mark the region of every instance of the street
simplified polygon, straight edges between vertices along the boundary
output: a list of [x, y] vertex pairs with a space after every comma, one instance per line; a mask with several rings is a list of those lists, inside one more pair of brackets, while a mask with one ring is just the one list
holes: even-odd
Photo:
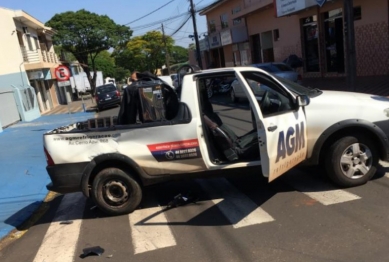
[[[90, 199], [86, 199], [81, 193], [61, 195], [52, 200], [48, 210], [37, 223], [29, 228], [26, 234], [0, 251], [1, 262], [16, 261], [98, 261], [109, 259], [111, 261], [388, 261], [387, 250], [389, 243], [389, 212], [387, 203], [389, 196], [389, 165], [382, 163], [381, 167], [373, 179], [365, 185], [353, 188], [340, 189], [332, 185], [319, 168], [307, 167], [296, 168], [269, 184], [266, 179], [254, 172], [241, 171], [228, 176], [208, 179], [182, 180], [156, 185], [144, 189], [144, 197], [139, 208], [131, 214], [114, 217], [108, 217], [98, 210]], [[235, 104], [230, 103], [227, 95], [216, 95], [213, 99], [214, 110], [219, 112], [223, 119], [237, 134], [246, 132], [252, 128], [249, 108], [245, 100]], [[184, 205], [169, 209], [165, 207], [178, 193], [195, 199]], [[99, 246], [105, 251], [99, 256], [90, 256], [82, 258], [84, 248]], [[99, 116], [117, 115], [119, 108], [116, 107], [99, 112]], [[236, 120], [247, 115], [246, 121]]]

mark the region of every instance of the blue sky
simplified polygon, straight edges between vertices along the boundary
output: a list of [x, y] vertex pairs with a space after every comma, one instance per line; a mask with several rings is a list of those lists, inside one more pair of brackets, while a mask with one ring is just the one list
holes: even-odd
[[[57, 13], [69, 11], [76, 11], [80, 9], [84, 9], [102, 15], [107, 15], [118, 24], [126, 24], [135, 20], [151, 12], [168, 3], [169, 4], [152, 14], [128, 25], [134, 30], [133, 36], [142, 35], [148, 31], [155, 30], [161, 30], [161, 20], [177, 16], [188, 12], [190, 4], [189, 0], [109, 0], [61, 0], [44, 0], [35, 1], [27, 0], [0, 0], [0, 6], [17, 10], [21, 9], [44, 23]], [[193, 24], [191, 19], [173, 36], [176, 44], [187, 48], [190, 43], [195, 43], [188, 35], [193, 34]], [[183, 23], [186, 15], [164, 22], [165, 34], [170, 35]], [[205, 16], [196, 15], [198, 33], [201, 35], [207, 31]], [[214, 2], [216, 0], [192, 0], [197, 7], [203, 7]]]

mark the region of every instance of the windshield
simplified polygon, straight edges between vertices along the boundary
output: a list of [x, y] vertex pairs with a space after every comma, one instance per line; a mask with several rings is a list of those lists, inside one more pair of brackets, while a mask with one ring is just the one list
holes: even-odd
[[101, 86], [97, 87], [97, 94], [110, 92], [115, 91], [116, 91], [116, 87], [112, 85], [103, 85], [105, 86]]
[[280, 81], [283, 85], [291, 91], [297, 94], [298, 95], [306, 95], [312, 98], [318, 96], [322, 94], [322, 91], [316, 88], [306, 87], [289, 80], [284, 78], [273, 75], [276, 79]]

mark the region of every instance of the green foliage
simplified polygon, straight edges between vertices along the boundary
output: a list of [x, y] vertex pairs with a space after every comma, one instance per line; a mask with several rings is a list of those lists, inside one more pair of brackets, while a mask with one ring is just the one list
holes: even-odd
[[[97, 55], [95, 61], [95, 69], [98, 71], [102, 71], [104, 78], [107, 77], [113, 77], [115, 73], [115, 63], [114, 59], [108, 51], [104, 50]], [[92, 67], [91, 63], [89, 61], [89, 66]]]
[[[126, 48], [120, 49], [115, 52], [115, 60], [117, 65], [127, 69], [131, 71], [135, 70], [142, 71], [149, 71], [155, 74], [157, 69], [162, 67], [165, 63], [165, 52], [164, 41], [162, 33], [158, 31], [150, 31], [142, 36], [138, 36], [131, 39], [127, 44]], [[166, 45], [170, 54], [173, 49], [174, 40], [169, 36], [165, 36]]]
[[180, 46], [173, 46], [170, 53], [170, 58], [171, 64], [175, 64], [180, 63], [187, 61], [189, 56], [188, 51], [189, 50], [185, 48]]
[[116, 24], [112, 19], [105, 15], [99, 15], [83, 9], [75, 12], [70, 11], [54, 15], [46, 24], [48, 26], [57, 31], [53, 38], [54, 44], [73, 54], [80, 63], [87, 75], [93, 92], [94, 93], [96, 78], [91, 79], [90, 71], [96, 71], [95, 61], [98, 54], [103, 51], [112, 48], [123, 46], [127, 43], [133, 33], [128, 27]]
[[56, 53], [61, 60], [62, 61], [69, 61], [67, 62], [75, 61], [77, 60], [73, 54], [65, 50], [60, 46], [54, 46], [55, 53]]

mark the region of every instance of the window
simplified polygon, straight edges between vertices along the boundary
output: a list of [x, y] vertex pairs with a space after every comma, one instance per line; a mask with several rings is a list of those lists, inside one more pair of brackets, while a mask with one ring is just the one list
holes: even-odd
[[235, 7], [233, 10], [232, 8], [232, 12], [230, 13], [235, 14], [241, 11], [241, 7], [239, 6]]
[[233, 26], [238, 25], [242, 23], [242, 18], [238, 18], [233, 20], [233, 25], [235, 25]]
[[28, 45], [29, 50], [32, 51], [34, 50], [32, 42], [31, 37], [30, 35], [26, 35], [27, 39]]
[[261, 110], [264, 117], [271, 115], [278, 114], [293, 110], [295, 106], [292, 99], [290, 99], [289, 95], [272, 79], [260, 73], [256, 72], [242, 72], [242, 74], [255, 95], [260, 105]]
[[216, 29], [215, 20], [210, 20], [209, 23], [209, 29], [210, 33], [212, 33], [216, 31]]
[[361, 8], [359, 5], [358, 7], [354, 7], [353, 11], [354, 17], [354, 21], [359, 20], [361, 20], [362, 19]]
[[24, 47], [23, 36], [22, 32], [18, 31], [17, 30], [17, 34], [19, 45]]
[[224, 28], [228, 28], [228, 15], [226, 14], [224, 14], [220, 16], [221, 26], [222, 30]]

